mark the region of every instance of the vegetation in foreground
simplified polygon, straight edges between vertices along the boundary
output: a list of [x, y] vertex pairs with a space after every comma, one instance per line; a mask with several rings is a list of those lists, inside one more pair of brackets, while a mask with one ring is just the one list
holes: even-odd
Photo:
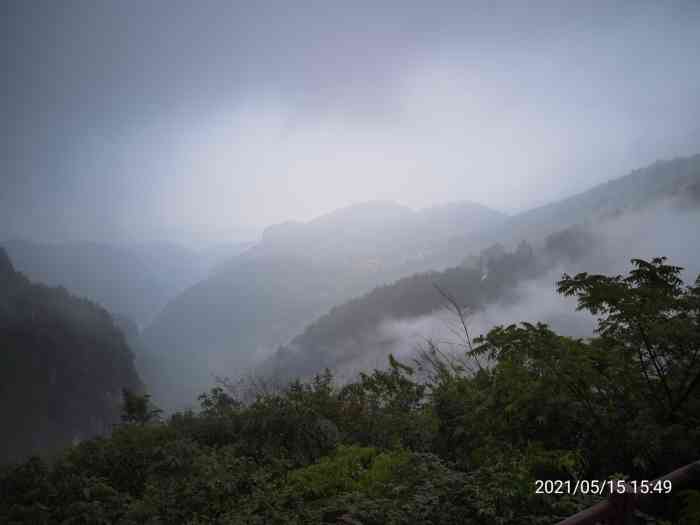
[[[465, 354], [454, 359], [432, 344], [410, 367], [391, 358], [388, 369], [361, 375], [357, 381], [339, 388], [328, 372], [307, 383], [294, 382], [280, 392], [259, 391], [251, 402], [243, 403], [232, 393], [218, 387], [200, 397], [201, 412], [176, 414], [163, 422], [147, 398], [125, 392], [123, 421], [108, 438], [97, 438], [70, 448], [50, 466], [36, 457], [0, 473], [0, 523], [240, 524], [337, 523], [354, 524], [493, 524], [552, 523], [595, 502], [591, 497], [535, 494], [535, 479], [650, 479], [700, 457], [700, 278], [688, 287], [680, 279], [681, 269], [658, 260], [636, 260], [628, 276], [563, 275], [558, 292], [577, 297], [579, 307], [599, 317], [598, 336], [587, 341], [560, 336], [541, 323], [500, 326], [472, 342], [465, 333]], [[687, 489], [662, 498], [648, 523], [699, 523], [700, 492]]]

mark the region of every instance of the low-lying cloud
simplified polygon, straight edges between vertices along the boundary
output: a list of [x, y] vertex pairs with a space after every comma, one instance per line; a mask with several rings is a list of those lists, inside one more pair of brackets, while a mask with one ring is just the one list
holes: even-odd
[[[558, 264], [537, 278], [520, 282], [503, 301], [487, 304], [474, 312], [467, 312], [466, 323], [472, 339], [487, 332], [496, 325], [506, 325], [522, 322], [545, 322], [557, 333], [578, 338], [593, 337], [598, 320], [587, 311], [577, 311], [575, 298], [562, 296], [556, 292], [556, 283], [564, 273], [574, 274], [581, 271], [614, 275], [627, 273], [631, 267], [630, 258], [648, 259], [658, 256], [667, 256], [669, 263], [684, 267], [683, 277], [686, 282], [692, 282], [700, 273], [700, 246], [694, 242], [700, 229], [700, 211], [696, 208], [679, 208], [675, 202], [667, 202], [646, 210], [626, 214], [600, 225], [595, 232], [597, 238], [595, 250], [580, 261]], [[354, 357], [345, 360], [336, 368], [340, 378], [351, 379], [358, 371], [386, 367], [388, 354], [407, 360], [414, 358], [420, 349], [425, 349], [427, 340], [439, 344], [443, 351], [462, 356], [465, 350], [464, 334], [459, 321], [453, 310], [447, 308], [416, 318], [396, 320], [385, 320], [362, 338], [365, 345], [359, 355], [356, 347], [348, 342], [348, 349]]]

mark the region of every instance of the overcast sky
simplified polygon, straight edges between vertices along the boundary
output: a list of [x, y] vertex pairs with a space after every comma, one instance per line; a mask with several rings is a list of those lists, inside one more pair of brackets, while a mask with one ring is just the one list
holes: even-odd
[[290, 219], [303, 220], [355, 202], [386, 198], [416, 208], [447, 201], [472, 200], [511, 213], [583, 190], [659, 158], [700, 152], [700, 2], [548, 2], [328, 1], [311, 2], [115, 1], [2, 1], [0, 237], [18, 236], [47, 240], [83, 239], [122, 240], [168, 239], [181, 241], [230, 240], [256, 236], [265, 225]]

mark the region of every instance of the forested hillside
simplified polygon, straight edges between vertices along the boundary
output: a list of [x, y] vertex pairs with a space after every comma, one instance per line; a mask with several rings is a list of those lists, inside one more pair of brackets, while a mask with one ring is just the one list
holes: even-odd
[[[233, 392], [217, 388], [199, 397], [200, 411], [176, 414], [161, 423], [145, 398], [130, 398], [124, 407], [124, 421], [109, 438], [98, 438], [70, 448], [51, 466], [36, 458], [0, 472], [0, 520], [6, 523], [163, 523], [385, 525], [554, 523], [606, 497], [609, 489], [598, 495], [538, 492], [537, 480], [556, 480], [574, 485], [577, 480], [650, 480], [700, 457], [700, 278], [688, 286], [680, 280], [681, 270], [663, 259], [635, 260], [627, 276], [590, 274], [562, 275], [557, 291], [575, 299], [581, 309], [599, 317], [597, 337], [587, 340], [564, 337], [542, 324], [498, 325], [455, 357], [449, 357], [438, 342], [411, 363], [389, 358], [389, 369], [363, 373], [356, 381], [339, 387], [327, 372], [306, 383], [294, 382], [279, 391], [256, 390], [253, 400], [244, 404]], [[682, 487], [660, 484], [637, 517], [639, 523], [693, 524], [699, 521], [700, 480]]]
[[32, 454], [58, 450], [74, 441], [110, 432], [113, 424], [119, 421], [122, 390], [142, 391], [143, 387], [134, 366], [132, 353], [108, 312], [92, 302], [75, 297], [62, 288], [53, 288], [31, 282], [14, 268], [5, 251], [0, 248], [0, 409], [5, 416], [5, 423], [0, 426], [0, 462], [20, 459]]

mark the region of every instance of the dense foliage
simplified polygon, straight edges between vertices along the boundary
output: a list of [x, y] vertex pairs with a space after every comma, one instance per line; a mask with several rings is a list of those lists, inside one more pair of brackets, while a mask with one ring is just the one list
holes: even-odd
[[[612, 477], [652, 478], [700, 457], [700, 357], [700, 280], [687, 287], [679, 281], [680, 270], [659, 259], [636, 262], [628, 277], [581, 274], [561, 278], [559, 291], [577, 297], [581, 308], [600, 316], [598, 336], [588, 341], [559, 336], [543, 324], [500, 325], [475, 342], [463, 356], [449, 356], [435, 343], [410, 366], [390, 358], [389, 368], [360, 375], [357, 381], [338, 388], [328, 372], [307, 383], [294, 382], [281, 391], [258, 390], [252, 402], [244, 403], [232, 392], [218, 387], [200, 397], [201, 411], [176, 414], [161, 423], [149, 402], [126, 393], [124, 423], [116, 426], [110, 438], [101, 437], [72, 447], [50, 466], [36, 458], [6, 470], [0, 477], [0, 519], [3, 523], [332, 524], [494, 524], [551, 523], [593, 503], [591, 497], [535, 494], [535, 479], [606, 479]], [[660, 499], [657, 512], [673, 523], [697, 523], [699, 493], [691, 490]]]
[[127, 388], [139, 392], [143, 387], [134, 367], [133, 356], [122, 335], [107, 312], [95, 304], [73, 296], [62, 288], [53, 288], [33, 283], [16, 271], [4, 251], [0, 247], [0, 407], [5, 423], [0, 426], [0, 464], [8, 460], [23, 458], [30, 454], [64, 447], [75, 439], [80, 439], [111, 431], [111, 425], [119, 420], [122, 388]]

